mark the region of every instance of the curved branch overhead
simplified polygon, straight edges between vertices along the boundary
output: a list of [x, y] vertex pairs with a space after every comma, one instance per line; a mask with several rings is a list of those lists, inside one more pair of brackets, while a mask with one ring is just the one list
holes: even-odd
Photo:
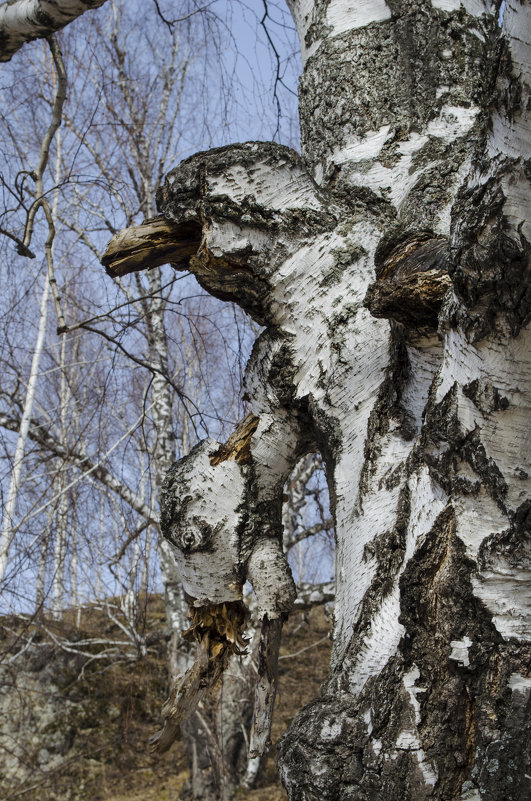
[[47, 37], [64, 27], [89, 10], [98, 8], [103, 5], [106, 0], [10, 0], [0, 4], [0, 62], [7, 62], [26, 43], [39, 38]]

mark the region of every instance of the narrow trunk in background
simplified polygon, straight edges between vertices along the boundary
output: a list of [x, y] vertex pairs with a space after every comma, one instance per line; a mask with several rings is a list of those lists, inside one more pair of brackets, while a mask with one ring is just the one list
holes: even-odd
[[50, 285], [46, 274], [43, 280], [43, 287], [40, 304], [39, 327], [29, 375], [22, 418], [18, 435], [7, 499], [5, 504], [0, 539], [0, 583], [4, 580], [9, 558], [9, 551], [12, 543], [17, 499], [21, 477], [24, 455], [30, 427], [37, 382], [46, 331]]
[[[67, 541], [69, 499], [65, 490], [69, 480], [69, 473], [66, 463], [59, 467], [57, 483], [58, 500], [55, 524], [55, 532], [52, 589], [52, 614], [55, 619], [60, 619], [65, 605], [65, 565]], [[60, 440], [64, 443], [68, 442], [68, 415], [70, 404], [70, 391], [67, 381], [66, 351], [67, 337], [63, 335], [60, 345], [60, 358], [59, 362], [60, 376], [60, 392], [59, 396], [60, 406]]]

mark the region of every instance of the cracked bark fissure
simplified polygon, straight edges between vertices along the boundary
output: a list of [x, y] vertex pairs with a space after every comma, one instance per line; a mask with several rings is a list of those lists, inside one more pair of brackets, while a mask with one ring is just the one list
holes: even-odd
[[170, 172], [158, 196], [159, 209], [179, 237], [193, 223], [202, 229], [196, 253], [174, 265], [191, 271], [212, 295], [237, 302], [267, 328], [257, 340], [246, 374], [245, 394], [257, 423], [244, 458], [212, 462], [221, 445], [207, 441], [171, 469], [162, 500], [166, 534], [180, 559], [185, 587], [197, 606], [239, 601], [243, 580], [250, 577], [266, 619], [280, 619], [293, 601], [279, 544], [281, 488], [291, 466], [314, 446], [320, 450], [326, 467], [337, 537], [334, 645], [329, 679], [320, 696], [297, 716], [280, 744], [280, 774], [291, 801], [357, 799], [519, 800], [529, 796], [529, 702], [531, 675], [528, 580], [530, 539], [528, 416], [531, 403], [529, 328], [529, 93], [529, 4], [507, 2], [501, 31], [495, 6], [478, 0], [383, 2], [290, 1], [304, 57], [300, 93], [302, 156], [278, 144], [246, 143], [195, 155]]

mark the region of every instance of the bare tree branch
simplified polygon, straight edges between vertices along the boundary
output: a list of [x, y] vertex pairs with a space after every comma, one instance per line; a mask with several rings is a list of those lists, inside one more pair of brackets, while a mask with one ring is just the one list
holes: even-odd
[[57, 83], [50, 124], [42, 142], [38, 167], [32, 176], [35, 182], [35, 200], [29, 210], [25, 228], [23, 244], [27, 250], [31, 242], [35, 217], [38, 210], [46, 201], [44, 196], [43, 177], [49, 158], [50, 146], [61, 124], [63, 107], [66, 97], [67, 78], [62, 55], [55, 37], [51, 36], [47, 39], [52, 54], [57, 76]]
[[304, 583], [297, 586], [297, 597], [294, 604], [294, 608], [299, 611], [304, 610], [335, 601], [335, 582], [326, 582], [319, 584], [312, 584]]
[[[32, 419], [28, 434], [29, 438], [51, 454], [77, 467], [84, 473], [89, 473], [102, 484], [115, 493], [146, 519], [148, 523], [158, 524], [158, 519], [153, 510], [140, 500], [137, 495], [115, 476], [101, 463], [95, 463], [80, 450], [68, 447], [58, 441], [40, 421]], [[20, 421], [17, 417], [0, 414], [0, 426], [18, 433], [20, 426]]]

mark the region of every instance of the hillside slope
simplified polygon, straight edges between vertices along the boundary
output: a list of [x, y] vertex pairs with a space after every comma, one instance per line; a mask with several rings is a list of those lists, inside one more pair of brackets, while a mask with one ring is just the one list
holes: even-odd
[[[174, 801], [184, 796], [187, 774], [183, 745], [179, 742], [164, 757], [152, 757], [147, 742], [160, 723], [160, 711], [167, 692], [167, 679], [162, 605], [159, 598], [150, 598], [144, 619], [149, 643], [148, 655], [133, 662], [120, 653], [119, 648], [103, 644], [119, 640], [119, 631], [100, 610], [83, 609], [79, 626], [71, 620], [30, 622], [13, 616], [0, 619], [0, 795], [7, 801]], [[329, 622], [321, 608], [293, 615], [285, 628], [279, 665], [279, 689], [274, 723], [272, 752], [254, 790], [238, 794], [239, 801], [279, 801], [286, 798], [275, 773], [275, 743], [298, 710], [319, 692], [319, 685], [326, 676], [330, 649]], [[57, 644], [68, 641], [68, 651]], [[98, 638], [100, 644], [89, 643]]]

